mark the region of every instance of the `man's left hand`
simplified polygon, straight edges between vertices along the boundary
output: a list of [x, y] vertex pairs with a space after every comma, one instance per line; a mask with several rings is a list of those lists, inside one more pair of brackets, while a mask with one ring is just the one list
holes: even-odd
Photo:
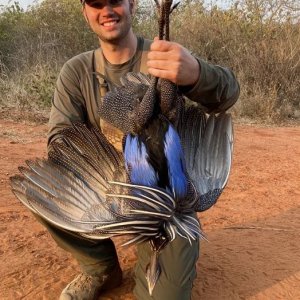
[[149, 74], [161, 78], [166, 79], [172, 82], [177, 85], [184, 86], [192, 85], [196, 83], [200, 75], [200, 67], [195, 57], [185, 48], [179, 44], [172, 42], [160, 40], [156, 37], [151, 45], [150, 50], [148, 54], [148, 59], [147, 63], [148, 69]]

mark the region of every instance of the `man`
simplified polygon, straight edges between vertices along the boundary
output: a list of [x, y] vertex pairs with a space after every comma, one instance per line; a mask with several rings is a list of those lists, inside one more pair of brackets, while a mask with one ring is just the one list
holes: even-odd
[[[62, 69], [57, 82], [49, 123], [48, 145], [50, 149], [53, 141], [60, 138], [59, 132], [64, 128], [70, 126], [72, 122], [83, 122], [91, 126], [97, 127], [110, 137], [110, 141], [117, 147], [122, 137], [120, 131], [101, 120], [98, 114], [98, 104], [106, 89], [106, 83], [97, 78], [97, 72], [104, 73], [108, 82], [119, 84], [121, 76], [130, 71], [137, 72], [141, 70], [157, 77], [167, 79], [179, 86], [182, 93], [191, 100], [197, 102], [207, 112], [225, 111], [235, 103], [239, 94], [239, 86], [232, 73], [228, 69], [210, 65], [192, 55], [181, 45], [174, 43], [155, 39], [153, 43], [136, 36], [133, 32], [131, 22], [136, 0], [83, 0], [82, 12], [91, 29], [97, 34], [102, 50], [91, 51], [78, 55], [67, 62]], [[72, 253], [75, 258], [79, 263], [82, 273], [75, 278], [62, 292], [60, 299], [96, 299], [102, 291], [121, 285], [122, 274], [113, 242], [109, 239], [96, 242], [59, 229], [42, 221], [57, 242], [59, 246]], [[160, 255], [160, 261], [162, 272], [151, 297], [148, 292], [145, 276], [146, 267], [149, 262], [151, 249], [148, 242], [138, 246], [138, 260], [136, 268], [136, 285], [134, 291], [135, 296], [141, 300], [147, 299], [178, 300], [190, 299], [193, 281], [196, 276], [196, 263], [198, 258], [199, 246], [198, 241], [193, 242], [191, 246], [187, 240], [177, 237], [173, 242], [167, 245]]]

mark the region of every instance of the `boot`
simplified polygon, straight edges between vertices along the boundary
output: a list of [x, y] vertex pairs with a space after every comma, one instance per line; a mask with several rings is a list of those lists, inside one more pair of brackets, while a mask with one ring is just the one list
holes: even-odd
[[65, 287], [60, 296], [59, 300], [95, 300], [99, 298], [100, 293], [106, 290], [112, 289], [119, 286], [122, 281], [122, 271], [119, 265], [109, 274], [107, 274], [100, 276], [94, 276], [82, 273], [75, 277], [75, 279]]

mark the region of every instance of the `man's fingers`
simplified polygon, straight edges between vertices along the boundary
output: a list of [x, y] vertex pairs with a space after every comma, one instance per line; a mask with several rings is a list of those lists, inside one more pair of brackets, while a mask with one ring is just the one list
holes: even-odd
[[150, 50], [153, 51], [171, 51], [174, 46], [174, 44], [170, 42], [162, 40], [154, 40], [150, 47]]
[[160, 70], [171, 71], [177, 73], [178, 73], [179, 69], [179, 63], [178, 63], [175, 61], [171, 61], [171, 62], [167, 60], [150, 60], [146, 62], [148, 63], [147, 64], [148, 68], [158, 69]]
[[157, 77], [166, 79], [178, 85], [192, 85], [198, 80], [200, 73], [199, 65], [197, 60], [187, 50], [178, 44], [172, 42], [160, 40], [155, 40], [152, 44], [150, 50], [148, 54], [148, 59], [147, 64], [150, 74]]
[[149, 50], [148, 56], [148, 60], [174, 60], [175, 58], [173, 54], [169, 52], [150, 51]]
[[150, 75], [160, 78], [166, 79], [174, 83], [176, 83], [177, 78], [176, 77], [175, 73], [169, 70], [164, 70], [153, 68], [148, 68], [148, 71]]

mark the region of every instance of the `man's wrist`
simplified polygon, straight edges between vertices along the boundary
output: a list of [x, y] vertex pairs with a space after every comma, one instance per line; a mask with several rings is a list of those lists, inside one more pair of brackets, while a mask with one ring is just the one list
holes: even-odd
[[187, 85], [180, 85], [179, 87], [180, 91], [184, 94], [188, 93], [194, 89], [195, 87], [199, 85], [201, 74], [201, 66], [200, 62], [197, 58], [193, 56], [197, 65], [198, 66], [194, 69], [197, 71], [193, 72], [192, 72], [194, 76], [195, 74], [197, 75], [193, 77], [196, 78], [191, 80], [192, 83]]
[[200, 79], [201, 70], [201, 66], [197, 58], [193, 56], [194, 62], [194, 66], [191, 71], [191, 83], [187, 85], [191, 88], [190, 89], [195, 86]]

